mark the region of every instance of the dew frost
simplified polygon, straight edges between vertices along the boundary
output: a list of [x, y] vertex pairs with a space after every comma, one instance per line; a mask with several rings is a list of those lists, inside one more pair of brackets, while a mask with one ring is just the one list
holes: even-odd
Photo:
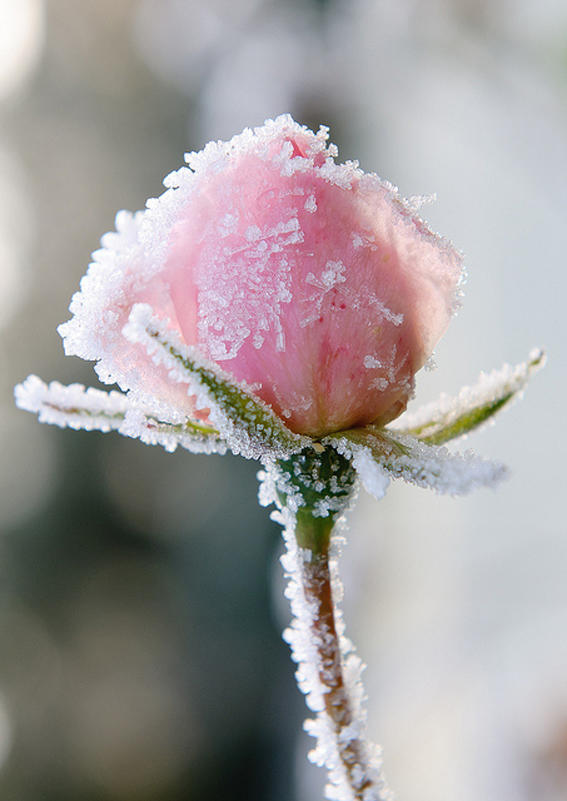
[[385, 495], [390, 483], [390, 478], [385, 468], [376, 462], [370, 450], [366, 448], [360, 448], [353, 452], [352, 463], [365, 490], [374, 497], [379, 500]]

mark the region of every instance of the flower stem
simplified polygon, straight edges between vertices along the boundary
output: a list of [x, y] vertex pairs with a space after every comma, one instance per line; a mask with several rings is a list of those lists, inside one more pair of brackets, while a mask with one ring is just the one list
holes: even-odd
[[311, 760], [328, 768], [330, 781], [327, 797], [355, 801], [385, 801], [391, 797], [381, 773], [380, 751], [365, 740], [365, 714], [362, 704], [361, 664], [350, 644], [342, 635], [342, 616], [336, 604], [336, 596], [340, 591], [332, 545], [334, 516], [316, 517], [304, 506], [297, 511], [293, 533], [289, 527], [284, 535], [288, 546], [288, 554], [284, 563], [290, 578], [290, 589], [288, 593], [292, 600], [292, 610], [296, 617], [285, 636], [292, 646], [293, 658], [300, 664], [297, 673], [299, 686], [307, 695], [307, 703], [317, 714], [316, 721], [306, 721], [306, 729], [318, 739], [317, 747], [310, 755]]

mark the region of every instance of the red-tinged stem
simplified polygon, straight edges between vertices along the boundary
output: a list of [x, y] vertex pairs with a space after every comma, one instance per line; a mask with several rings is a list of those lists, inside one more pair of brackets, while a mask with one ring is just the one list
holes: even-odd
[[[334, 729], [337, 752], [351, 790], [353, 801], [365, 801], [369, 798], [382, 799], [381, 791], [383, 782], [378, 787], [374, 780], [376, 772], [370, 764], [369, 748], [359, 735], [347, 730], [355, 721], [353, 708], [343, 671], [343, 656], [337, 631], [329, 557], [331, 534], [334, 522], [332, 516], [314, 518], [306, 508], [298, 510], [295, 533], [298, 545], [303, 552], [310, 551], [310, 558], [300, 559], [303, 589], [307, 603], [315, 609], [311, 623], [312, 639], [317, 651], [319, 679], [324, 690], [325, 709]], [[364, 732], [364, 725], [358, 728]]]

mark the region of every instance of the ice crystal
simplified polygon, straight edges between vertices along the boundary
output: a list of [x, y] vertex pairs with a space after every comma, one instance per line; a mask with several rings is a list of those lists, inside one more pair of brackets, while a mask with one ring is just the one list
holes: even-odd
[[308, 443], [309, 439], [291, 432], [269, 406], [261, 401], [243, 384], [237, 384], [216, 365], [203, 358], [195, 348], [185, 345], [177, 334], [154, 316], [150, 306], [138, 303], [132, 310], [128, 323], [123, 330], [124, 336], [131, 342], [141, 344], [156, 364], [166, 368], [171, 381], [186, 384], [198, 410], [207, 410], [211, 421], [233, 453], [249, 458], [260, 459], [268, 454], [282, 456], [299, 451]]
[[444, 494], [457, 495], [465, 494], [478, 487], [493, 487], [506, 477], [507, 469], [501, 464], [483, 459], [468, 451], [463, 454], [452, 454], [444, 447], [428, 445], [411, 436], [377, 427], [368, 426], [332, 435], [322, 440], [333, 445], [342, 454], [354, 460], [354, 465], [365, 488], [378, 498], [382, 498], [387, 487], [385, 477], [401, 478], [407, 482]]
[[457, 396], [453, 397], [443, 394], [438, 401], [427, 405], [413, 413], [407, 413], [393, 423], [391, 427], [404, 433], [411, 434], [424, 442], [431, 444], [442, 444], [452, 439], [464, 436], [471, 431], [493, 420], [494, 415], [512, 402], [520, 397], [531, 375], [545, 364], [545, 355], [540, 349], [533, 349], [527, 361], [514, 367], [506, 364], [501, 368], [487, 373], [482, 373], [477, 383], [470, 387], [463, 387]]
[[463, 258], [447, 240], [433, 233], [415, 213], [426, 198], [401, 199], [395, 187], [373, 174], [365, 174], [355, 162], [336, 164], [337, 148], [328, 143], [326, 127], [315, 134], [283, 115], [253, 130], [246, 129], [229, 142], [212, 142], [164, 179], [165, 193], [148, 201], [145, 212], [117, 214], [115, 232], [106, 235], [69, 307], [74, 317], [59, 328], [67, 353], [94, 360], [102, 382], [119, 385], [126, 394], [44, 382], [33, 375], [16, 388], [16, 403], [45, 422], [77, 429], [117, 432], [173, 451], [178, 445], [198, 453], [232, 453], [262, 461], [259, 502], [277, 507], [271, 516], [283, 526], [287, 552], [282, 558], [293, 619], [284, 634], [297, 664], [297, 682], [315, 716], [304, 727], [317, 740], [309, 759], [328, 770], [327, 798], [337, 801], [388, 801], [392, 797], [381, 774], [381, 751], [367, 742], [361, 662], [346, 635], [338, 601], [342, 595], [337, 565], [340, 538], [333, 528], [355, 495], [358, 483], [377, 498], [382, 498], [392, 477], [454, 496], [501, 481], [506, 468], [469, 453], [452, 455], [442, 444], [480, 426], [521, 393], [531, 373], [544, 363], [541, 352], [532, 353], [528, 362], [483, 376], [478, 384], [393, 423], [413, 393], [415, 371], [424, 365], [458, 304]]
[[[345, 636], [342, 614], [336, 600], [343, 595], [337, 568], [339, 537], [335, 537], [329, 566], [334, 603], [334, 625], [338, 639], [321, 622], [321, 612], [318, 602], [310, 593], [310, 587], [326, 580], [325, 568], [314, 562], [311, 552], [298, 546], [295, 534], [295, 518], [292, 512], [285, 509], [277, 513], [277, 519], [284, 527], [285, 553], [281, 560], [288, 582], [285, 594], [291, 605], [292, 621], [283, 634], [284, 640], [290, 645], [293, 661], [297, 663], [296, 677], [299, 688], [305, 695], [307, 705], [316, 718], [305, 720], [304, 728], [316, 741], [316, 745], [308, 754], [310, 761], [328, 770], [328, 783], [325, 789], [325, 798], [336, 801], [389, 801], [393, 798], [382, 772], [382, 750], [368, 742], [366, 736], [366, 711], [364, 705], [365, 694], [362, 682], [363, 664], [350, 641]], [[332, 691], [335, 700], [341, 699], [344, 719], [342, 725], [332, 719], [326, 707], [325, 698]]]
[[76, 429], [105, 432], [114, 431], [125, 436], [136, 438], [149, 445], [159, 445], [171, 452], [180, 446], [194, 453], [226, 453], [227, 447], [215, 429], [197, 420], [163, 420], [157, 412], [142, 408], [133, 403], [128, 396], [116, 391], [107, 392], [77, 384], [66, 386], [54, 381], [48, 385], [36, 376], [29, 376], [26, 381], [16, 387], [15, 396], [19, 408], [38, 414], [40, 422]]

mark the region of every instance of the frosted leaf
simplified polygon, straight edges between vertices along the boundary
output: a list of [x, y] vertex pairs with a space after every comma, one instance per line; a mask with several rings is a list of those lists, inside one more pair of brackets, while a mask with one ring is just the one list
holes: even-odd
[[353, 459], [353, 463], [365, 488], [380, 499], [386, 490], [385, 477], [400, 478], [417, 486], [431, 488], [440, 494], [461, 495], [481, 486], [494, 486], [506, 476], [507, 470], [503, 465], [479, 458], [469, 451], [462, 454], [452, 454], [444, 447], [428, 445], [409, 435], [391, 431], [375, 426], [367, 426], [330, 435], [322, 441], [333, 445], [342, 454]]
[[163, 421], [156, 414], [135, 405], [128, 396], [116, 391], [107, 392], [77, 384], [66, 386], [54, 381], [48, 385], [36, 376], [32, 375], [15, 388], [15, 399], [19, 408], [38, 414], [38, 421], [79, 430], [108, 432], [115, 431], [123, 435], [139, 439], [146, 444], [163, 446], [167, 451], [174, 451], [178, 445], [196, 453], [226, 453], [227, 447], [215, 429], [198, 421], [186, 420], [182, 422]]
[[14, 391], [16, 403], [19, 408], [38, 414], [40, 422], [66, 427], [88, 430], [97, 430], [105, 432], [118, 429], [124, 420], [128, 406], [128, 398], [123, 394], [115, 391], [107, 392], [94, 389], [87, 389], [79, 383], [65, 386], [54, 380], [48, 385], [35, 375], [30, 375], [23, 383], [16, 386]]
[[189, 385], [188, 393], [195, 396], [198, 409], [209, 409], [209, 417], [232, 451], [247, 458], [259, 459], [267, 455], [285, 456], [298, 451], [310, 443], [308, 438], [298, 435], [289, 430], [269, 406], [252, 394], [248, 386], [238, 383], [216, 365], [203, 358], [195, 348], [182, 343], [178, 335], [153, 316], [151, 307], [145, 304], [138, 304], [133, 308], [123, 333], [130, 342], [141, 344], [156, 364], [165, 366], [169, 371], [170, 380]]
[[411, 435], [428, 444], [438, 445], [462, 436], [492, 420], [493, 416], [512, 401], [520, 397], [530, 377], [545, 364], [545, 356], [542, 350], [533, 350], [530, 354], [528, 361], [513, 367], [507, 364], [500, 369], [487, 373], [482, 373], [477, 383], [471, 387], [463, 387], [457, 396], [451, 397], [443, 394], [437, 402], [426, 405], [413, 414], [405, 414], [391, 426], [394, 430]]

